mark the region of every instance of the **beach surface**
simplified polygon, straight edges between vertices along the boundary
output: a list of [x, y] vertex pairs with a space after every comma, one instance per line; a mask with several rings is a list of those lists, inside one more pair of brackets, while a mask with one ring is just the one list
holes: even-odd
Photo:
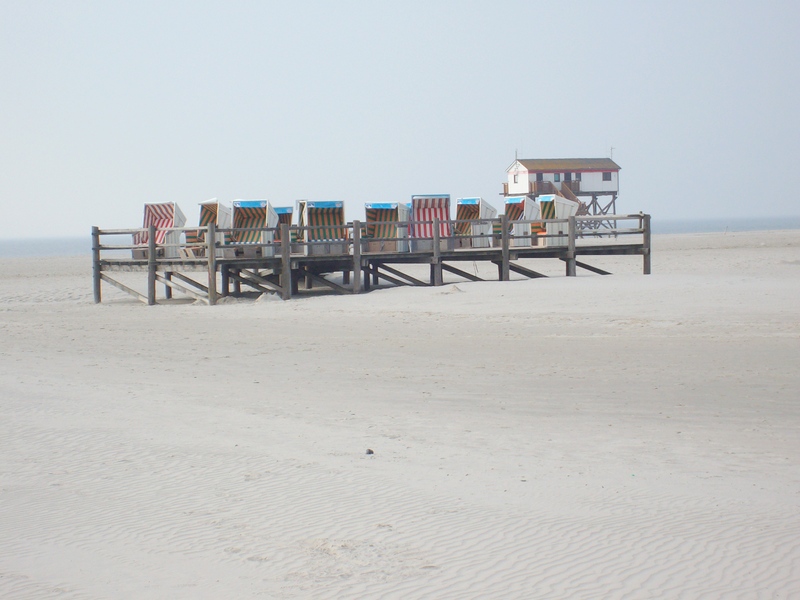
[[653, 236], [653, 275], [642, 276], [640, 256], [586, 260], [615, 274], [563, 278], [563, 263], [530, 265], [558, 277], [508, 282], [452, 283], [441, 287], [380, 289], [360, 296], [321, 295], [293, 300], [227, 300], [214, 307], [183, 301], [149, 308], [105, 285], [103, 305], [93, 305], [90, 258], [9, 258], [0, 262], [0, 599], [427, 598], [628, 598], [800, 598], [800, 231]]

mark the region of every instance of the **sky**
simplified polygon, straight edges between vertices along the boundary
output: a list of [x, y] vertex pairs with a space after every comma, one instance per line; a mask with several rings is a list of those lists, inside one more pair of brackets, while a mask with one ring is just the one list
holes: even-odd
[[438, 2], [434, 0], [304, 2], [236, 1], [75, 1], [0, 0], [0, 198], [5, 224], [0, 239], [88, 236], [91, 228], [141, 227], [143, 203], [177, 201], [191, 225], [197, 222], [200, 201], [268, 198], [275, 206], [293, 206], [295, 199], [344, 200], [348, 219], [363, 218], [364, 202], [409, 201], [412, 194], [449, 193], [453, 198], [480, 196], [499, 209], [507, 168], [516, 158], [610, 157], [621, 166], [618, 213], [647, 212], [659, 219], [800, 215], [800, 203], [793, 197], [800, 153], [800, 2], [784, 2], [483, 1]]

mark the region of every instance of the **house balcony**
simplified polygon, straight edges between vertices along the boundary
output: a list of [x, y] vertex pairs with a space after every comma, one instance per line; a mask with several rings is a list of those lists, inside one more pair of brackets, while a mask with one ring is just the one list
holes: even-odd
[[536, 196], [548, 194], [559, 194], [556, 184], [549, 181], [535, 181], [533, 182], [529, 182], [529, 194]]
[[561, 183], [562, 191], [565, 186], [569, 188], [574, 194], [579, 194], [581, 191], [581, 182], [573, 180], [574, 181], [565, 181]]

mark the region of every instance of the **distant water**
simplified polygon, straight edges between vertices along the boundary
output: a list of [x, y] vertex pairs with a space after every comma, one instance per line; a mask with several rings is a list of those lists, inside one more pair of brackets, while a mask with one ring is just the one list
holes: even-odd
[[72, 238], [52, 238], [34, 239], [0, 240], [0, 257], [35, 257], [58, 256], [76, 256], [91, 255], [91, 237], [87, 235], [86, 237]]
[[[727, 218], [705, 219], [661, 219], [654, 216], [651, 221], [654, 234], [703, 233], [761, 231], [788, 229], [800, 229], [800, 216], [785, 217]], [[0, 257], [91, 256], [91, 239], [89, 235], [78, 238], [59, 238], [0, 240]], [[115, 243], [124, 243], [119, 240]]]
[[737, 218], [693, 219], [660, 219], [654, 216], [651, 221], [653, 233], [671, 234], [676, 233], [701, 233], [759, 231], [763, 231], [787, 229], [800, 229], [800, 215], [790, 217], [771, 217]]

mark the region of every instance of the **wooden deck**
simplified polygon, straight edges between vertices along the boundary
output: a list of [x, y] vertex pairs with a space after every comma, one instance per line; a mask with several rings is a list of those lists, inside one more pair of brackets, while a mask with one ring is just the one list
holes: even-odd
[[[164, 299], [171, 299], [174, 291], [214, 306], [221, 296], [240, 295], [248, 291], [273, 294], [289, 299], [314, 287], [325, 286], [337, 294], [365, 293], [382, 280], [393, 285], [442, 286], [444, 271], [470, 281], [484, 281], [479, 277], [458, 267], [459, 262], [488, 262], [497, 266], [497, 280], [509, 281], [511, 272], [531, 278], [546, 276], [517, 262], [521, 259], [559, 259], [565, 262], [565, 276], [575, 276], [578, 267], [602, 275], [611, 274], [579, 259], [592, 256], [637, 255], [642, 257], [644, 274], [650, 274], [650, 215], [641, 214], [586, 216], [535, 222], [561, 225], [562, 234], [513, 237], [507, 218], [475, 220], [475, 223], [499, 222], [501, 234], [495, 236], [455, 238], [439, 236], [439, 221], [433, 221], [434, 237], [423, 240], [430, 250], [409, 252], [365, 252], [368, 243], [381, 240], [363, 237], [364, 224], [358, 221], [346, 225], [347, 240], [320, 243], [292, 242], [292, 232], [304, 239], [315, 228], [281, 225], [280, 231], [273, 229], [259, 230], [266, 241], [260, 244], [222, 244], [216, 241], [220, 235], [242, 230], [216, 230], [214, 225], [178, 229], [204, 232], [206, 242], [201, 246], [184, 244], [156, 246], [155, 227], [148, 228], [148, 245], [144, 247], [127, 244], [108, 244], [106, 240], [123, 237], [127, 240], [140, 230], [104, 230], [92, 227], [94, 301], [102, 301], [102, 283], [116, 287], [150, 306], [157, 303], [157, 283], [164, 284]], [[137, 291], [111, 274], [128, 271], [147, 273], [146, 291]], [[430, 265], [430, 275], [423, 280], [403, 272], [402, 265]], [[452, 249], [457, 243], [470, 238], [492, 247]], [[594, 219], [615, 223], [615, 228], [597, 230], [583, 227]], [[308, 254], [328, 250], [329, 246], [339, 252], [328, 254]], [[342, 273], [341, 281], [328, 278], [331, 273]], [[186, 273], [203, 273], [202, 282]], [[464, 221], [450, 221], [450, 230], [455, 230], [454, 224]], [[631, 227], [618, 226], [633, 222]], [[282, 242], [271, 242], [279, 236]]]

